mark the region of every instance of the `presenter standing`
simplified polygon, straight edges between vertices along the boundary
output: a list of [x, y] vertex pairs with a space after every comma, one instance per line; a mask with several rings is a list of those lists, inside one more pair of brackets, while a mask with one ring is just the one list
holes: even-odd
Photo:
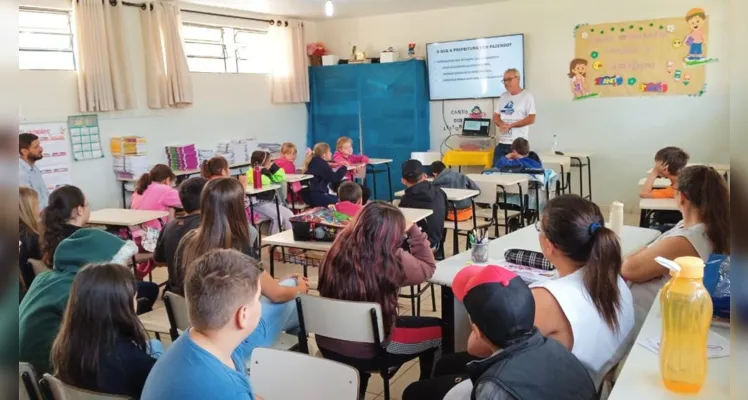
[[503, 82], [507, 91], [500, 96], [496, 109], [494, 113], [493, 121], [499, 131], [499, 142], [495, 149], [493, 164], [495, 166], [501, 157], [511, 152], [511, 145], [514, 140], [521, 137], [529, 140], [529, 135], [530, 125], [535, 124], [536, 114], [535, 101], [533, 95], [528, 91], [520, 87], [520, 72], [516, 69], [512, 68], [507, 70], [504, 74]]

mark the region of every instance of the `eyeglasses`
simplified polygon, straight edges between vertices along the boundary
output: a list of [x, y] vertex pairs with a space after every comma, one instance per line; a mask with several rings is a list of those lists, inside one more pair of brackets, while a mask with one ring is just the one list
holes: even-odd
[[510, 82], [512, 80], [518, 78], [515, 76], [513, 77], [505, 78], [501, 81], [504, 83]]

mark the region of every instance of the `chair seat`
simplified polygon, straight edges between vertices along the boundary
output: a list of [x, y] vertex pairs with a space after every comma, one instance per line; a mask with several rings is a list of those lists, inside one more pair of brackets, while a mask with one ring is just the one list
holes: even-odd
[[[489, 209], [478, 209], [476, 212], [476, 217], [479, 218], [492, 219], [492, 211]], [[520, 212], [516, 210], [508, 210], [507, 213], [508, 218], [510, 219], [520, 215]], [[504, 210], [500, 209], [497, 212], [497, 217], [499, 221], [504, 221], [505, 217]]]

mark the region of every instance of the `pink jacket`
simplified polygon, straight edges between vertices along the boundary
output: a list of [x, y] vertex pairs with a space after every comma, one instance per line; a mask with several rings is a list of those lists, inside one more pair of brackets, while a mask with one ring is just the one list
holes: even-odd
[[[182, 206], [177, 190], [169, 186], [159, 183], [151, 183], [146, 189], [143, 194], [133, 193], [131, 200], [131, 209], [136, 210], [165, 211], [170, 211], [171, 208], [181, 208]], [[144, 225], [152, 228], [160, 230], [162, 225], [157, 221], [150, 221]], [[164, 220], [164, 224], [169, 221]]]
[[[357, 155], [353, 154], [349, 156], [345, 155], [337, 150], [333, 156], [333, 162], [338, 164], [347, 165], [361, 164], [365, 164], [369, 162], [369, 157], [362, 155]], [[346, 176], [347, 176], [349, 180], [354, 180], [356, 175], [355, 171], [349, 171]]]
[[[287, 160], [281, 156], [273, 162], [279, 167], [284, 170], [286, 174], [297, 174], [297, 169], [294, 163]], [[290, 187], [291, 187], [291, 191], [287, 197], [287, 201], [291, 203], [291, 195], [301, 192], [302, 186], [300, 182], [293, 182]], [[297, 201], [301, 200], [299, 197]]]

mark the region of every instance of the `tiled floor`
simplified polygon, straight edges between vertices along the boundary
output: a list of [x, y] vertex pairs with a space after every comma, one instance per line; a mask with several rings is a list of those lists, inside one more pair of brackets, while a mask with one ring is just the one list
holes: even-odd
[[[419, 378], [420, 370], [417, 359], [404, 365], [390, 382], [391, 399], [400, 400], [403, 392], [408, 385]], [[441, 317], [441, 300], [440, 287], [435, 286], [436, 312], [431, 309], [431, 291], [427, 291], [422, 297], [421, 315]], [[384, 388], [382, 379], [379, 375], [375, 374], [370, 378], [367, 390], [366, 400], [384, 399], [383, 392]], [[294, 273], [301, 273], [301, 266], [281, 263], [276, 263], [276, 277], [282, 277]], [[400, 298], [400, 315], [411, 315], [411, 305], [409, 300]], [[318, 268], [309, 268], [309, 280], [311, 288], [316, 288], [318, 280]], [[158, 268], [154, 273], [154, 281], [159, 282], [165, 281], [167, 276], [166, 268]], [[627, 225], [638, 225], [639, 216], [635, 214], [626, 214], [625, 219]], [[446, 255], [452, 255], [451, 239], [446, 242]], [[167, 335], [160, 335], [167, 348], [170, 341]], [[268, 258], [267, 251], [263, 251], [263, 261], [268, 265]], [[163, 307], [163, 303], [160, 299], [154, 307]], [[316, 354], [316, 346], [312, 346], [310, 354]], [[464, 249], [464, 239], [461, 238], [460, 247]], [[402, 293], [406, 293], [406, 288]]]

